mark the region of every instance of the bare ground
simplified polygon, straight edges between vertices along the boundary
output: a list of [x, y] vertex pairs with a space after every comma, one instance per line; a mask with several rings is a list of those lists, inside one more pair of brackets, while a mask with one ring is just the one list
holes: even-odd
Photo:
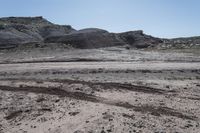
[[[73, 50], [76, 52], [59, 53], [63, 56], [58, 56], [52, 59], [48, 59], [48, 53], [42, 56], [44, 58], [34, 57], [37, 55], [30, 54], [21, 59], [22, 55], [10, 52], [8, 53], [2, 52], [0, 68], [0, 132], [5, 133], [96, 133], [132, 133], [136, 132], [141, 133], [178, 133], [199, 133], [200, 129], [200, 101], [200, 60], [199, 55], [190, 53], [169, 51], [137, 51], [135, 50], [123, 51], [119, 48], [108, 48], [103, 49], [87, 51]], [[32, 55], [34, 59], [29, 57]]]

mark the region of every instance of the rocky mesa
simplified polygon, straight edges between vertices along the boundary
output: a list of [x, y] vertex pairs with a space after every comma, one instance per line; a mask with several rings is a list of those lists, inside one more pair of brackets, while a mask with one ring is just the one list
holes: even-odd
[[155, 45], [162, 42], [162, 40], [145, 34], [141, 31], [133, 31], [121, 33], [111, 33], [105, 30], [94, 28], [90, 28], [81, 30], [77, 30], [73, 29], [70, 25], [57, 25], [52, 23], [48, 21], [42, 17], [9, 17], [5, 18], [0, 18], [0, 45], [1, 49], [4, 48], [11, 48], [16, 47], [21, 44], [36, 43], [63, 43], [71, 46], [77, 48], [96, 48], [113, 46], [124, 45], [128, 45], [132, 47], [139, 48], [144, 48]]
[[111, 33], [103, 29], [91, 28], [79, 30], [76, 30], [69, 25], [62, 25], [54, 24], [43, 18], [44, 17], [38, 16], [40, 17], [10, 17], [0, 18], [0, 49], [6, 49], [15, 48], [21, 44], [46, 43], [44, 44], [53, 43], [60, 43], [64, 44], [69, 45], [75, 48], [86, 49], [106, 47], [115, 46], [128, 46], [128, 48], [146, 48], [153, 47], [170, 48], [174, 47], [185, 48], [199, 46], [200, 42], [200, 37], [185, 38], [167, 39], [158, 38], [148, 35], [144, 34], [142, 30], [136, 31], [131, 31], [120, 33]]

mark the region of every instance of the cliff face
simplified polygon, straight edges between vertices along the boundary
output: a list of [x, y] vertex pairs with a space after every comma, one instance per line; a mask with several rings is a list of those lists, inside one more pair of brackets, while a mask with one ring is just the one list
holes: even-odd
[[167, 39], [163, 39], [157, 38], [144, 34], [143, 31], [132, 31], [121, 33], [109, 33], [108, 31], [100, 29], [92, 28], [87, 29], [79, 30], [78, 31], [74, 29], [69, 25], [57, 25], [52, 23], [48, 21], [42, 17], [9, 17], [5, 18], [0, 18], [0, 49], [5, 49], [17, 47], [21, 44], [38, 43], [61, 43], [69, 45], [75, 48], [82, 48], [82, 49], [86, 48], [88, 49], [93, 48], [97, 48], [115, 46], [120, 46], [127, 45], [134, 48], [162, 47], [167, 48], [180, 46], [185, 47], [189, 47], [195, 45], [195, 46], [200, 44], [200, 37], [189, 38]]
[[70, 26], [64, 26], [52, 24], [52, 23], [41, 17], [9, 17], [7, 18], [0, 18], [0, 47], [3, 48], [10, 48], [15, 47], [20, 44], [38, 42], [43, 42], [44, 39], [49, 36], [61, 35], [66, 34], [75, 30]]

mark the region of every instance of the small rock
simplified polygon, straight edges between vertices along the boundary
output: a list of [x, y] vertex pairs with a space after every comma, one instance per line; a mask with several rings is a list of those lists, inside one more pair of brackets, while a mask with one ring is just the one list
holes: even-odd
[[102, 133], [106, 133], [103, 129], [101, 132]]
[[112, 130], [110, 129], [108, 129], [107, 132], [112, 132]]
[[70, 112], [68, 113], [70, 116], [74, 116], [80, 113], [81, 112]]
[[169, 84], [168, 86], [167, 84], [166, 88], [170, 88]]
[[55, 101], [56, 103], [60, 101], [60, 99], [56, 99]]
[[85, 133], [82, 131], [78, 130], [73, 133]]
[[39, 98], [35, 101], [37, 102], [41, 102], [46, 100], [46, 99], [42, 97], [43, 98]]
[[187, 128], [193, 127], [193, 125], [192, 124], [188, 124], [184, 126]]

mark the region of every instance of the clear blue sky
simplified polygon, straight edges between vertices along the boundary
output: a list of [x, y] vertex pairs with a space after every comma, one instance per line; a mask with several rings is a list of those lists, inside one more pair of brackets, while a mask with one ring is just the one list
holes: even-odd
[[85, 28], [94, 27], [105, 29], [111, 32], [120, 32], [132, 30], [144, 30], [145, 33], [150, 34], [154, 36], [161, 37], [165, 37], [172, 38], [170, 37], [191, 36], [200, 36], [200, 0], [0, 0], [0, 17], [17, 16], [42, 16], [51, 21], [58, 24], [68, 24], [72, 25], [76, 29], [81, 29]]

